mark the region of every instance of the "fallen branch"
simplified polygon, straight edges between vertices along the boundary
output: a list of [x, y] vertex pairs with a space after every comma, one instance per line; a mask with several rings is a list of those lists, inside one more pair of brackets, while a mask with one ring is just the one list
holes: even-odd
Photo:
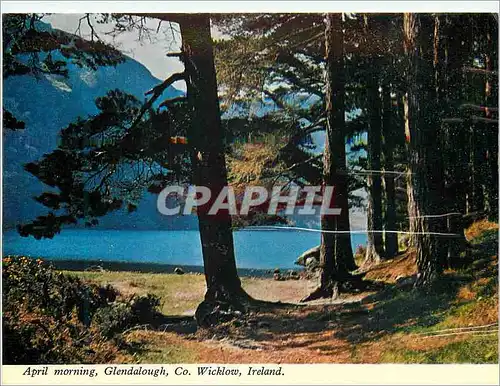
[[462, 213], [456, 212], [452, 212], [448, 213], [439, 215], [429, 215], [413, 216], [407, 217], [408, 219], [425, 218], [433, 218], [448, 217], [454, 215], [463, 215]]
[[443, 118], [441, 121], [444, 123], [463, 123], [464, 121], [464, 119], [460, 118]]
[[[490, 123], [494, 123], [498, 124], [499, 120], [498, 119], [484, 118], [485, 117], [472, 116], [471, 118], [473, 122], [482, 121], [480, 122]], [[444, 123], [461, 123], [465, 122], [465, 119], [461, 118], [443, 118], [441, 121]]]
[[498, 124], [500, 120], [496, 119], [485, 118], [483, 117], [473, 116], [472, 119], [474, 121], [478, 121], [486, 123], [491, 123]]

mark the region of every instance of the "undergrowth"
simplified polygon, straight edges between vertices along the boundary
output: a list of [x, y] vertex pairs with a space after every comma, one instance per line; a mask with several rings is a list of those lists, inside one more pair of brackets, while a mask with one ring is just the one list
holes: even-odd
[[122, 361], [127, 354], [125, 342], [120, 334], [127, 329], [139, 324], [151, 323], [160, 315], [158, 311], [159, 300], [155, 295], [133, 296], [123, 299], [113, 287], [86, 283], [76, 277], [58, 272], [47, 266], [40, 260], [36, 260], [26, 257], [10, 256], [2, 259], [3, 301], [3, 356], [5, 364], [79, 363], [104, 363], [114, 361]]

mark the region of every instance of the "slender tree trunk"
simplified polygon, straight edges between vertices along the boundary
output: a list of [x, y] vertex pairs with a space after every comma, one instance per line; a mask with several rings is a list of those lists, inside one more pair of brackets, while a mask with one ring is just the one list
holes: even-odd
[[227, 182], [227, 174], [224, 151], [223, 134], [221, 124], [210, 27], [209, 15], [199, 14], [187, 17], [180, 23], [186, 76], [188, 102], [192, 110], [189, 137], [193, 147], [193, 176], [192, 181], [195, 185], [208, 187], [211, 192], [211, 198], [207, 205], [198, 209], [198, 217], [207, 289], [204, 302], [197, 309], [196, 315], [199, 325], [210, 325], [218, 322], [218, 316], [214, 313], [216, 309], [224, 309], [228, 312], [232, 307], [242, 311], [242, 301], [249, 296], [243, 291], [236, 267], [230, 216], [228, 212], [214, 216], [206, 212]]
[[381, 168], [381, 151], [382, 129], [381, 114], [382, 116], [381, 100], [379, 90], [379, 69], [377, 61], [372, 61], [370, 73], [367, 80], [367, 100], [369, 115], [368, 142], [368, 169], [376, 171], [368, 175], [368, 187], [369, 193], [368, 198], [367, 219], [368, 231], [366, 256], [363, 265], [366, 266], [379, 262], [384, 253], [382, 227], [382, 191], [381, 176], [380, 172]]
[[[464, 97], [466, 90], [464, 90], [465, 78], [462, 68], [468, 65], [469, 43], [471, 37], [466, 34], [469, 22], [467, 15], [450, 15], [446, 17], [448, 21], [446, 29], [447, 51], [446, 69], [447, 77], [446, 99], [445, 106], [447, 110], [446, 118], [465, 118], [460, 109], [460, 105], [467, 102]], [[469, 154], [468, 140], [469, 135], [468, 122], [447, 124], [448, 149], [446, 153], [448, 157], [447, 184], [452, 187], [454, 193], [453, 204], [454, 211], [464, 214], [467, 212], [467, 194], [469, 190], [469, 170], [468, 166]]]
[[[483, 139], [487, 128], [484, 123], [475, 123], [471, 121], [469, 126], [470, 132], [469, 142], [470, 154], [469, 164], [471, 169], [469, 177], [469, 184], [470, 188], [469, 197], [469, 212], [475, 213], [484, 210], [484, 203], [485, 199], [484, 194], [484, 164], [486, 147]], [[477, 31], [477, 17], [471, 17], [469, 23], [473, 26], [472, 31]], [[488, 89], [488, 82], [486, 82], [485, 89]], [[467, 115], [473, 115], [468, 112]]]
[[468, 24], [467, 15], [443, 15], [435, 17], [439, 20], [440, 30], [439, 46], [435, 55], [436, 83], [438, 87], [438, 98], [437, 105], [442, 106], [441, 110], [444, 118], [464, 118], [465, 122], [446, 122], [441, 123], [442, 139], [439, 144], [444, 158], [444, 174], [445, 188], [443, 204], [443, 211], [448, 214], [446, 218], [447, 223], [446, 229], [448, 234], [457, 235], [446, 238], [443, 264], [449, 267], [455, 266], [459, 261], [460, 256], [465, 252], [467, 244], [463, 230], [463, 221], [462, 217], [467, 211], [468, 194], [471, 188], [470, 169], [468, 163], [469, 159], [470, 145], [467, 141], [469, 137], [471, 121], [459, 106], [466, 102], [467, 89], [464, 85], [466, 80], [462, 68], [467, 66], [469, 54], [469, 43], [461, 43], [471, 41], [467, 31]]
[[485, 167], [483, 160], [485, 160], [485, 145], [483, 139], [486, 130], [488, 129], [485, 124], [471, 122], [470, 129], [470, 160], [471, 170], [469, 178], [469, 185], [471, 188], [469, 203], [469, 212], [476, 212], [484, 210], [484, 173]]
[[[433, 42], [433, 56], [434, 86], [432, 89], [431, 95], [435, 103], [434, 114], [440, 118], [445, 116], [448, 108], [446, 104], [447, 80], [447, 56], [446, 58], [448, 40], [447, 37], [448, 29], [446, 16], [436, 15], [434, 17]], [[442, 204], [440, 218], [436, 218], [434, 221], [441, 222], [440, 226], [448, 233], [453, 234], [453, 233], [460, 234], [460, 230], [455, 229], [456, 225], [455, 220], [459, 217], [448, 214], [453, 212], [453, 208], [447, 195], [446, 188], [446, 176], [445, 167], [446, 158], [444, 149], [448, 145], [445, 138], [446, 126], [440, 119], [436, 119], [436, 123], [439, 129], [436, 139], [435, 148], [440, 149], [440, 154], [438, 166], [442, 173], [441, 181], [436, 181], [434, 187]], [[458, 238], [452, 237], [442, 236], [442, 241], [437, 244], [436, 254], [438, 255], [439, 263], [442, 267], [451, 265], [451, 245], [456, 244]]]
[[[412, 247], [416, 247], [417, 222], [412, 220], [418, 217], [417, 209], [415, 205], [414, 188], [414, 178], [412, 174], [412, 168], [408, 166], [407, 170], [406, 181], [407, 203], [408, 222], [410, 235], [409, 238], [409, 245]], [[411, 156], [410, 137], [410, 104], [408, 92], [403, 95], [404, 122], [406, 145], [406, 151], [409, 161]]]
[[[492, 218], [498, 219], [498, 191], [499, 187], [498, 180], [498, 143], [497, 139], [498, 133], [498, 125], [496, 130], [486, 126], [485, 130], [487, 139], [487, 148], [485, 156], [489, 169], [487, 184], [488, 209]], [[498, 69], [498, 23], [492, 14], [484, 15], [486, 27], [486, 42], [485, 65], [486, 70], [491, 71]], [[488, 75], [485, 82], [485, 106], [490, 107], [498, 107], [498, 83], [493, 81], [495, 79]], [[491, 118], [491, 114], [486, 114], [486, 118]]]
[[[390, 86], [386, 80], [382, 87], [383, 123], [383, 147], [384, 171], [394, 171], [395, 166], [394, 161], [395, 144], [394, 144], [396, 132], [395, 133], [392, 117], [391, 91]], [[397, 226], [396, 223], [396, 203], [395, 180], [394, 174], [390, 174], [384, 173], [385, 199], [386, 206], [385, 210], [384, 225], [385, 230], [395, 231]], [[397, 233], [393, 233], [385, 232], [385, 257], [392, 258], [398, 254], [398, 237]]]
[[433, 80], [432, 43], [432, 24], [426, 16], [407, 13], [404, 16], [404, 46], [407, 59], [407, 111], [408, 143], [410, 159], [408, 176], [409, 184], [408, 211], [411, 217], [410, 222], [415, 232], [414, 238], [417, 257], [418, 275], [417, 286], [426, 285], [442, 272], [439, 254], [439, 237], [433, 233], [444, 233], [443, 222], [442, 218], [433, 218], [428, 216], [439, 214], [441, 207], [444, 190], [441, 155], [436, 146], [439, 137], [440, 127], [435, 106], [435, 84]]
[[330, 297], [336, 293], [339, 283], [347, 280], [352, 277], [349, 272], [355, 269], [350, 233], [327, 233], [333, 231], [350, 232], [348, 200], [347, 172], [345, 146], [345, 113], [344, 88], [345, 84], [343, 43], [342, 14], [327, 14], [326, 19], [325, 39], [326, 43], [326, 113], [327, 117], [325, 147], [323, 159], [323, 185], [335, 187], [335, 207], [341, 208], [341, 215], [337, 216], [327, 215], [321, 215], [321, 224], [323, 232], [321, 236], [320, 259], [320, 287], [302, 301], [308, 301], [324, 297]]

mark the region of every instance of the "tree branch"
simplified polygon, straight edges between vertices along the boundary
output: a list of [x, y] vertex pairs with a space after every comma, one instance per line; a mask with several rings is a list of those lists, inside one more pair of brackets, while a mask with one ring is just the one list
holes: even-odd
[[464, 67], [463, 70], [465, 72], [469, 72], [487, 75], [488, 76], [497, 76], [498, 74], [498, 72], [490, 70], [472, 67]]
[[185, 78], [185, 74], [184, 72], [182, 73], [176, 73], [172, 75], [163, 82], [152, 89], [146, 92], [145, 95], [149, 95], [153, 94], [153, 95], [152, 99], [156, 97], [156, 98], [163, 93], [164, 90], [175, 82], [180, 80], [184, 80]]
[[178, 102], [182, 102], [187, 100], [186, 97], [182, 96], [181, 97], [177, 97], [163, 101], [159, 106], [160, 107], [167, 107]]
[[138, 115], [135, 119], [130, 127], [128, 136], [133, 131], [140, 121], [144, 115], [147, 110], [151, 108], [153, 104], [170, 85], [177, 81], [185, 79], [185, 73], [175, 73], [168, 78], [163, 82], [152, 89], [146, 92], [145, 95], [149, 95], [153, 94], [151, 98], [145, 103]]
[[463, 104], [459, 107], [462, 109], [468, 109], [476, 111], [488, 112], [489, 111], [494, 112], [498, 112], [498, 108], [496, 107], [489, 107], [471, 104], [465, 103], [467, 104]]
[[280, 177], [284, 176], [285, 173], [290, 171], [294, 169], [299, 166], [323, 157], [323, 153], [316, 155], [309, 158], [303, 161], [299, 162], [296, 163], [285, 169], [277, 174], [273, 179], [272, 185], [273, 185], [277, 182]]

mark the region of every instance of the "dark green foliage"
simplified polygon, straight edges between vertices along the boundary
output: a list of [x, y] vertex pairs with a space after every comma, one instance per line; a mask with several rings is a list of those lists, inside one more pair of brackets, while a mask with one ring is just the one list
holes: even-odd
[[157, 318], [159, 314], [157, 310], [160, 305], [160, 299], [154, 295], [148, 294], [149, 295], [138, 297], [133, 297], [125, 303], [113, 303], [109, 307], [101, 308], [95, 313], [94, 322], [99, 328], [104, 337], [111, 338], [131, 327], [153, 321]]
[[[492, 14], [419, 15], [416, 41], [407, 54], [408, 41], [403, 38], [403, 15], [343, 14], [343, 96], [347, 116], [343, 138], [355, 156], [348, 156], [348, 166], [338, 174], [348, 188], [350, 206], [362, 206], [363, 199], [351, 193], [365, 187], [368, 174], [362, 171], [373, 167], [388, 171], [405, 171], [411, 160], [413, 169], [423, 171], [416, 184], [407, 185], [406, 176], [394, 174], [377, 185], [374, 192], [383, 220], [369, 226], [391, 230], [417, 230], [409, 220], [408, 203], [418, 187], [422, 201], [417, 212], [423, 216], [433, 216], [448, 212], [486, 211], [491, 218], [497, 218], [498, 170], [497, 49], [498, 24]], [[325, 45], [324, 14], [251, 14], [245, 15], [212, 15], [212, 21], [231, 39], [206, 44], [204, 54], [192, 59], [200, 60], [199, 66], [184, 74], [192, 95], [200, 91], [190, 83], [210, 81], [212, 94], [210, 102], [217, 114], [209, 113], [218, 134], [218, 97], [222, 103], [224, 131], [221, 135], [226, 154], [234, 143], [256, 143], [265, 138], [278, 138], [282, 142], [271, 164], [285, 165], [281, 169], [270, 167], [265, 170], [267, 181], [284, 184], [319, 184], [324, 163], [312, 147], [312, 135], [325, 130]], [[121, 208], [134, 211], [144, 190], [155, 193], [174, 180], [188, 181], [195, 161], [193, 143], [216, 143], [201, 127], [208, 124], [197, 110], [208, 113], [205, 102], [190, 95], [190, 106], [182, 102], [172, 104], [165, 110], [143, 104], [135, 98], [116, 90], [97, 100], [98, 114], [77, 120], [62, 131], [60, 147], [37, 162], [26, 165], [27, 170], [53, 189], [35, 198], [51, 212], [19, 228], [21, 234], [52, 238], [63, 225], [82, 221], [88, 226], [96, 225], [99, 217]], [[65, 64], [56, 58], [62, 56], [79, 65], [95, 68], [118, 63], [121, 59], [117, 51], [97, 40], [89, 42], [61, 32], [37, 29], [41, 15], [4, 15], [4, 77], [25, 74], [66, 76]], [[437, 237], [431, 242], [439, 248], [428, 256], [448, 255], [448, 261], [461, 254], [453, 245], [445, 252], [447, 241]], [[462, 230], [439, 219], [424, 226], [430, 230], [459, 234]], [[130, 14], [102, 18], [116, 21], [117, 31], [136, 27]], [[380, 118], [382, 122], [382, 138], [376, 135], [366, 141], [367, 126]], [[193, 134], [188, 145], [171, 146], [169, 140], [174, 135], [185, 135], [191, 130]], [[8, 111], [4, 111], [4, 126], [13, 129], [24, 127]], [[185, 17], [188, 38], [199, 33], [200, 26]], [[220, 93], [214, 92], [216, 85], [211, 54], [214, 47]], [[256, 215], [248, 224], [280, 220]], [[382, 107], [374, 108], [374, 101], [379, 104], [379, 86], [383, 88]], [[397, 253], [397, 240], [392, 239], [390, 256]], [[372, 149], [376, 138], [376, 161], [366, 151]], [[180, 58], [189, 66], [187, 50]], [[410, 129], [405, 136], [405, 122]], [[19, 60], [24, 55], [31, 60]]]
[[[261, 133], [280, 132], [284, 143], [277, 156], [290, 170], [278, 176], [277, 181], [284, 183], [292, 180], [296, 183], [316, 185], [321, 182], [322, 157], [318, 157], [311, 140], [311, 135], [325, 130], [325, 87], [323, 70], [325, 65], [324, 52], [324, 27], [322, 15], [316, 14], [245, 15], [217, 16], [213, 19], [222, 30], [231, 35], [233, 39], [216, 42], [215, 49], [218, 78], [225, 91], [222, 100], [227, 111], [238, 111], [237, 117], [228, 116], [225, 122], [232, 137], [239, 141], [255, 142]], [[353, 192], [365, 185], [364, 179], [351, 171], [357, 164], [354, 156], [350, 161], [347, 182], [351, 207], [363, 207], [362, 199]], [[348, 142], [356, 142], [355, 137], [366, 129], [362, 118], [350, 113], [346, 128]], [[252, 113], [258, 105], [266, 112], [257, 116]], [[356, 93], [348, 92], [346, 98], [350, 98]], [[350, 103], [348, 110], [357, 108]], [[244, 62], [245, 72], [240, 70]], [[355, 146], [352, 151], [362, 150]]]
[[96, 103], [99, 113], [86, 119], [80, 118], [61, 131], [60, 143], [57, 149], [46, 155], [39, 161], [25, 165], [25, 169], [54, 190], [46, 192], [34, 198], [52, 211], [46, 216], [40, 216], [32, 223], [19, 226], [18, 230], [22, 236], [32, 235], [37, 238], [52, 237], [60, 231], [62, 225], [83, 221], [86, 226], [98, 225], [98, 218], [126, 206], [129, 212], [134, 211], [140, 198], [147, 188], [151, 191], [158, 191], [174, 179], [186, 181], [189, 170], [189, 162], [182, 162], [188, 156], [185, 145], [170, 145], [170, 135], [186, 135], [185, 107], [181, 104], [172, 107], [167, 111], [149, 109], [138, 122], [131, 124], [144, 106], [135, 97], [117, 90], [111, 90], [105, 96], [97, 99]]
[[56, 271], [42, 261], [24, 257], [8, 256], [2, 260], [3, 304], [3, 357], [6, 364], [86, 363], [101, 363], [111, 361], [118, 353], [117, 344], [123, 331], [138, 324], [153, 323], [158, 316], [159, 299], [152, 295], [121, 300], [117, 291], [109, 285], [104, 287], [84, 282], [77, 278]]
[[8, 257], [3, 259], [2, 281], [4, 286], [3, 297], [5, 310], [16, 304], [22, 306], [29, 312], [40, 308], [45, 313], [59, 319], [69, 318], [75, 310], [79, 319], [83, 324], [88, 324], [97, 309], [106, 305], [116, 299], [117, 293], [112, 287], [99, 287], [95, 285], [89, 285], [82, 283], [80, 279], [59, 273], [44, 265], [42, 261], [24, 257]]
[[[52, 53], [58, 51], [67, 59], [79, 66], [85, 66], [95, 70], [101, 66], [114, 66], [124, 61], [124, 56], [117, 50], [99, 40], [88, 41], [76, 36], [57, 30], [46, 30], [42, 26], [43, 15], [33, 14], [3, 14], [3, 48], [4, 52], [3, 71], [3, 77], [16, 75], [33, 74], [31, 75], [51, 74], [67, 76], [66, 62], [59, 60], [53, 60]], [[21, 55], [26, 55], [30, 58], [24, 61]], [[41, 56], [41, 52], [48, 55]]]
[[[498, 146], [497, 79], [497, 57], [498, 21], [490, 14], [421, 14], [414, 32], [419, 35], [414, 48], [407, 51], [416, 57], [414, 65], [419, 70], [412, 79], [405, 51], [408, 42], [403, 36], [403, 15], [389, 14], [344, 14], [345, 109], [349, 116], [346, 139], [353, 151], [360, 151], [359, 157], [350, 157], [349, 192], [365, 186], [370, 173], [359, 173], [360, 169], [379, 169], [393, 173], [383, 175], [384, 183], [369, 194], [382, 198], [381, 224], [369, 224], [369, 228], [417, 231], [409, 220], [407, 204], [413, 196], [413, 188], [425, 185], [427, 201], [419, 210], [420, 215], [432, 216], [450, 212], [466, 213], [485, 210], [493, 220], [497, 218], [498, 176]], [[300, 158], [305, 164], [286, 177], [298, 181], [314, 181], [321, 166], [301, 155], [310, 133], [324, 130], [324, 46], [323, 15], [297, 14], [247, 15], [216, 16], [215, 21], [232, 39], [218, 42], [216, 47], [221, 81], [227, 91], [223, 98], [228, 106], [236, 105], [243, 116], [247, 110], [247, 131], [258, 132], [261, 126], [268, 132], [270, 126], [261, 124], [273, 119], [278, 127], [285, 127], [291, 132], [289, 145], [283, 147], [288, 153], [287, 165], [295, 165]], [[367, 162], [364, 152], [382, 139], [374, 135], [367, 145], [363, 136], [373, 118], [383, 119], [382, 148], [380, 162]], [[407, 146], [416, 142], [421, 150], [416, 170], [425, 170], [426, 176], [415, 184], [407, 185], [406, 176], [395, 174], [407, 170], [411, 158]], [[447, 255], [449, 261], [460, 255], [453, 241], [446, 252], [448, 241], [436, 236], [434, 243], [442, 248], [429, 255]], [[383, 108], [374, 112], [374, 98], [366, 95], [375, 77], [383, 89]], [[463, 231], [452, 225], [439, 225], [443, 220], [438, 217], [429, 221], [432, 229], [459, 235]], [[384, 238], [390, 257], [397, 253], [397, 238], [387, 233]], [[258, 117], [252, 116], [252, 108], [262, 102], [271, 112]], [[405, 95], [411, 99], [410, 117], [405, 116]], [[361, 200], [349, 195], [350, 206], [358, 205]], [[405, 118], [413, 134], [405, 133]], [[239, 117], [238, 127], [242, 127], [243, 118]], [[256, 130], [251, 128], [254, 121]]]
[[9, 111], [5, 109], [3, 109], [3, 127], [8, 129], [11, 130], [21, 130], [25, 128], [25, 123], [22, 121], [17, 120], [13, 114]]

